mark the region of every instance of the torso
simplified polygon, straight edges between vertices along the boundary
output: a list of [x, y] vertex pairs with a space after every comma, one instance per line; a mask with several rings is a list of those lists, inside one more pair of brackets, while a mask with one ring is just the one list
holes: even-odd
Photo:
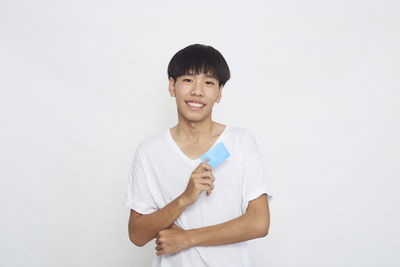
[[171, 135], [176, 143], [185, 155], [189, 157], [190, 159], [194, 160], [198, 158], [206, 152], [208, 151], [218, 138], [225, 128], [225, 125], [217, 123], [215, 125], [215, 129], [214, 131], [207, 140], [202, 141], [201, 143], [194, 143], [187, 140], [181, 139], [180, 140], [178, 136], [176, 136], [176, 126], [172, 128], [171, 129]]

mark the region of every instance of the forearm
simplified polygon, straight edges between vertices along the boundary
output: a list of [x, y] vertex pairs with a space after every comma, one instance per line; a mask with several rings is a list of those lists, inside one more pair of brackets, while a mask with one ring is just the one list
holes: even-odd
[[145, 214], [135, 219], [131, 219], [129, 222], [129, 226], [131, 238], [132, 242], [139, 246], [143, 246], [155, 237], [159, 231], [170, 227], [174, 222], [189, 205], [185, 199], [181, 195], [175, 199], [162, 208], [150, 214]]
[[239, 217], [221, 224], [194, 229], [188, 230], [188, 234], [190, 245], [190, 247], [197, 246], [212, 246], [229, 244], [236, 243], [256, 238], [262, 237], [267, 235], [268, 231], [269, 222], [257, 220], [257, 216], [253, 214], [246, 213]]

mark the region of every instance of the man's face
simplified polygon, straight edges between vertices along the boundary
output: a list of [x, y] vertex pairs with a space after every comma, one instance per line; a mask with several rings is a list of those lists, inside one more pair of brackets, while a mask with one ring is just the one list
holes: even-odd
[[179, 114], [188, 121], [200, 121], [210, 116], [215, 102], [219, 103], [222, 95], [222, 86], [220, 87], [217, 79], [210, 75], [204, 73], [197, 75], [193, 73], [189, 73], [189, 74], [178, 77], [175, 83], [172, 77], [169, 81], [169, 89], [170, 95], [176, 98], [176, 102]]

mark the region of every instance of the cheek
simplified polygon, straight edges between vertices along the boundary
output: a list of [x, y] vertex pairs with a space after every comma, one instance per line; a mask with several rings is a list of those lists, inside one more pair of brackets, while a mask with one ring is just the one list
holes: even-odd
[[185, 97], [181, 94], [178, 93], [178, 91], [175, 95], [177, 103], [178, 102], [184, 102]]
[[213, 99], [214, 101], [220, 96], [218, 95], [220, 94], [216, 93], [210, 98]]
[[177, 91], [177, 95], [176, 93], [175, 96], [176, 104], [179, 108], [184, 106], [186, 103], [183, 101], [186, 99], [184, 95], [180, 94]]
[[177, 99], [184, 99], [185, 97], [186, 92], [185, 88], [175, 88], [175, 95]]

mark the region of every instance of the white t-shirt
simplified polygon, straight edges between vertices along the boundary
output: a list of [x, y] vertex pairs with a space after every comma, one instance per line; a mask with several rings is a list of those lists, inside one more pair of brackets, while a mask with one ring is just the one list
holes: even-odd
[[[215, 179], [213, 192], [207, 197], [204, 191], [194, 204], [188, 207], [177, 219], [175, 223], [186, 230], [219, 224], [237, 218], [246, 212], [249, 201], [265, 193], [271, 198], [270, 191], [261, 156], [256, 140], [251, 132], [246, 129], [227, 125], [212, 147], [220, 142], [224, 143], [231, 156], [212, 170]], [[142, 214], [148, 214], [162, 208], [184, 192], [193, 171], [201, 162], [200, 158], [193, 160], [186, 156], [175, 142], [170, 133], [169, 129], [161, 133], [145, 138], [138, 146], [134, 156], [130, 174], [127, 185], [126, 206]], [[154, 253], [152, 267], [184, 267], [191, 266], [200, 267], [204, 266], [213, 267], [227, 266], [232, 267], [244, 267], [251, 266], [249, 254], [246, 241], [238, 243], [216, 246], [198, 246], [183, 250], [177, 253], [158, 256]]]

